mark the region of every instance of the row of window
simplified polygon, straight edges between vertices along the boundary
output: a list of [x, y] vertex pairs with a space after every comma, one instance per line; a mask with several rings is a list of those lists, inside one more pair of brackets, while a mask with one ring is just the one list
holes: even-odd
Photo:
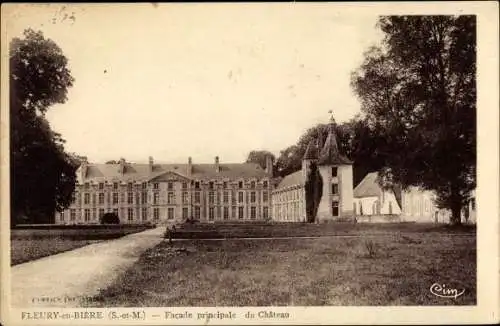
[[[89, 205], [92, 197], [92, 204], [96, 204], [96, 197], [98, 200], [98, 204], [102, 205], [105, 201], [105, 193], [100, 193], [96, 194], [84, 193], [83, 201], [84, 205]], [[146, 204], [148, 195], [146, 191], [135, 193], [135, 204]], [[220, 203], [220, 192], [208, 192], [208, 200], [210, 204], [215, 203], [215, 199], [217, 194], [217, 203]], [[108, 203], [117, 204], [119, 203], [119, 192], [113, 192], [111, 199], [109, 193], [107, 198]], [[167, 192], [167, 204], [175, 204], [175, 192]], [[127, 198], [126, 203], [130, 204], [134, 204], [134, 192], [131, 192], [126, 193]], [[249, 193], [249, 201], [254, 204], [257, 200], [257, 193], [253, 191]], [[182, 192], [182, 203], [185, 204], [189, 203], [189, 192]], [[229, 203], [229, 191], [224, 191], [222, 195], [223, 203]], [[199, 191], [194, 193], [194, 203], [201, 203], [201, 195]], [[160, 193], [156, 191], [153, 194], [153, 204], [158, 204]], [[244, 192], [240, 191], [238, 194], [238, 203], [244, 203]], [[262, 202], [268, 202], [269, 198], [268, 192], [264, 191], [262, 194]], [[125, 203], [125, 193], [121, 193], [121, 202]], [[75, 202], [77, 195], [74, 195], [73, 202]], [[235, 202], [235, 198], [233, 198], [233, 202]]]
[[[95, 208], [91, 209], [84, 209], [83, 216], [85, 222], [89, 222], [92, 220], [97, 221], [97, 216], [101, 217], [106, 212], [102, 208], [98, 210]], [[135, 213], [136, 221], [140, 219], [144, 221], [148, 220], [148, 213], [147, 208], [135, 208]], [[208, 220], [214, 220], [215, 216], [215, 212], [217, 212], [217, 217], [221, 218], [221, 207], [219, 206], [216, 211], [214, 207], [209, 207], [208, 214]], [[236, 208], [238, 213], [237, 217], [240, 219], [244, 219], [244, 207], [238, 207], [232, 206], [232, 216], [236, 218]], [[170, 206], [167, 210], [167, 219], [175, 219], [175, 208]], [[127, 221], [134, 221], [134, 208], [127, 208]], [[153, 208], [153, 220], [158, 221], [160, 216], [160, 211], [158, 207]], [[69, 221], [76, 221], [76, 209], [69, 209]], [[255, 219], [257, 215], [257, 208], [254, 206], [250, 206], [250, 218]], [[194, 206], [194, 219], [200, 219], [200, 206]], [[222, 209], [223, 219], [229, 219], [229, 207], [223, 207]], [[182, 207], [182, 218], [185, 219], [189, 217], [188, 215], [189, 211], [188, 207]], [[263, 218], [266, 219], [269, 217], [269, 211], [268, 207], [263, 207]], [[60, 221], [65, 221], [65, 212], [60, 213]], [[118, 210], [116, 207], [112, 212], [118, 215]]]
[[[144, 182], [140, 184], [135, 184], [130, 181], [127, 185], [127, 189], [131, 191], [134, 187], [137, 189], [141, 188], [143, 189], [147, 189], [147, 184], [149, 183]], [[191, 184], [196, 189], [200, 189], [201, 181], [192, 181]], [[167, 182], [167, 190], [174, 190], [174, 182]], [[209, 189], [214, 189], [216, 183], [213, 181], [208, 182]], [[252, 180], [249, 184], [251, 189], [256, 189], [256, 182]], [[118, 182], [113, 182], [112, 185], [113, 189], [117, 190], [120, 185]], [[103, 190], [106, 183], [100, 182], [98, 185], [98, 189]], [[242, 189], [244, 186], [244, 182], [239, 180], [238, 184], [238, 188]], [[188, 182], [182, 182], [182, 189], [188, 189]], [[159, 189], [159, 184], [160, 183], [156, 182], [152, 184], [154, 189]], [[222, 188], [227, 188], [229, 183], [225, 180], [222, 184]], [[89, 189], [91, 184], [87, 181], [84, 185], [84, 189]], [[264, 188], [268, 188], [268, 181], [264, 180], [262, 184]]]

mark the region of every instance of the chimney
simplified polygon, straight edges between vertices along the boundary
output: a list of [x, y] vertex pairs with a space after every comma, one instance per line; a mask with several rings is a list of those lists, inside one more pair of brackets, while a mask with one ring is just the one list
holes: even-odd
[[87, 175], [88, 163], [86, 160], [84, 160], [81, 162], [80, 169], [81, 179], [83, 180], [85, 179]]
[[220, 172], [219, 158], [217, 155], [215, 158], [215, 166], [216, 172]]
[[154, 161], [152, 156], [149, 156], [149, 171], [150, 173], [153, 172], [153, 167]]
[[192, 158], [190, 157], [188, 157], [188, 161], [187, 174], [189, 176], [191, 176], [192, 172]]
[[125, 160], [124, 158], [120, 158], [119, 165], [119, 171], [121, 175], [122, 173], [122, 176], [125, 172]]
[[267, 156], [266, 157], [266, 173], [270, 174], [272, 177], [273, 173], [273, 162], [272, 157], [273, 156], [269, 155]]

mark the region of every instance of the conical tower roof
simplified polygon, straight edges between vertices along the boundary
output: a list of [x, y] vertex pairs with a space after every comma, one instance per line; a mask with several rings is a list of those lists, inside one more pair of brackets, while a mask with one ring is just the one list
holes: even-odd
[[304, 160], [309, 159], [314, 159], [312, 160], [318, 159], [318, 148], [314, 139], [311, 139], [307, 146], [305, 153], [303, 157]]
[[332, 121], [329, 127], [329, 132], [327, 138], [323, 147], [319, 155], [319, 165], [338, 165], [353, 164], [350, 160], [339, 152], [335, 130], [334, 122]]

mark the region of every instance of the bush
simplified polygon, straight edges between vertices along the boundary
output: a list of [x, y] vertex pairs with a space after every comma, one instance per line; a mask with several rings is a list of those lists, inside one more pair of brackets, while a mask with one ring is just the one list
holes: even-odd
[[110, 213], [105, 213], [100, 219], [100, 223], [103, 224], [120, 224], [120, 220], [118, 215], [116, 213], [108, 212]]

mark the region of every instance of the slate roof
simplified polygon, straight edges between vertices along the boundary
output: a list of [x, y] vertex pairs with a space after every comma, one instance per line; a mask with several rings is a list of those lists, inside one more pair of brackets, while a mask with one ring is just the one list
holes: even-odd
[[318, 148], [314, 139], [308, 143], [303, 159], [317, 159], [318, 157]]
[[[172, 172], [189, 179], [197, 180], [247, 179], [271, 177], [259, 164], [253, 163], [223, 163], [219, 164], [220, 172], [217, 172], [215, 164], [192, 164], [192, 172], [190, 177], [188, 173], [188, 164], [154, 164], [152, 172], [149, 169], [149, 164], [145, 164], [125, 163], [125, 170], [123, 174], [119, 173], [120, 164], [99, 164], [87, 163], [85, 181], [94, 181], [98, 182], [103, 181], [142, 182], [155, 178], [165, 173]], [[77, 173], [80, 183], [82, 182], [80, 173], [82, 166]]]
[[324, 145], [320, 152], [318, 161], [319, 165], [335, 165], [352, 164], [352, 162], [340, 153], [338, 148], [337, 139], [335, 132], [334, 124], [331, 122], [329, 129], [329, 133], [326, 140]]
[[382, 192], [382, 188], [380, 186], [377, 181], [378, 176], [378, 172], [373, 172], [367, 174], [354, 190], [354, 198], [371, 197], [376, 197], [381, 196]]
[[301, 186], [305, 184], [305, 181], [302, 174], [302, 170], [299, 170], [284, 177], [280, 183], [278, 184], [277, 189], [282, 189], [294, 186]]

